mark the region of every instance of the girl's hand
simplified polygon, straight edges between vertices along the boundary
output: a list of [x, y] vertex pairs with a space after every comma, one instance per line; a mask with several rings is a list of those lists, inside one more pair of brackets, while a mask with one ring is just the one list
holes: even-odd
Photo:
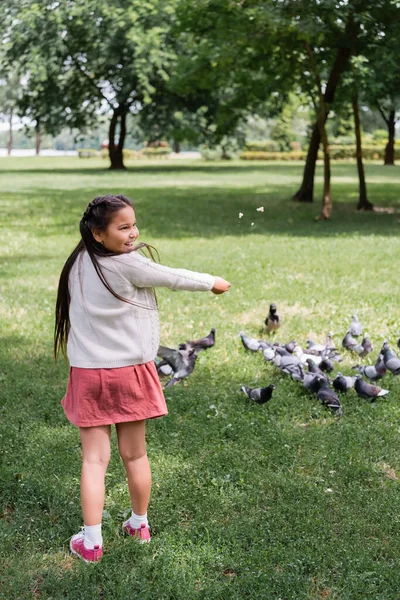
[[222, 278], [217, 276], [215, 279], [214, 285], [212, 289], [211, 290], [212, 293], [216, 294], [220, 294], [224, 293], [228, 291], [231, 285], [232, 284]]

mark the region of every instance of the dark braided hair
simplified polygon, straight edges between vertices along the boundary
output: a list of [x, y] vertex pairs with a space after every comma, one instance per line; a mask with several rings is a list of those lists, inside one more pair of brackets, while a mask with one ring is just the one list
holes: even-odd
[[[72, 267], [79, 256], [86, 250], [101, 281], [114, 297], [124, 302], [135, 304], [132, 301], [121, 296], [112, 289], [105, 276], [98, 258], [103, 256], [114, 256], [118, 254], [108, 250], [100, 243], [96, 241], [93, 235], [93, 230], [106, 231], [115, 213], [127, 206], [133, 207], [132, 201], [124, 195], [107, 195], [98, 197], [89, 203], [84, 212], [80, 222], [81, 239], [67, 260], [62, 270], [60, 277], [57, 296], [55, 316], [54, 351], [56, 359], [60, 350], [65, 357], [70, 326], [69, 313], [70, 298], [69, 287], [69, 277]], [[146, 243], [139, 243], [133, 248], [134, 252], [146, 248], [154, 261], [153, 248]]]

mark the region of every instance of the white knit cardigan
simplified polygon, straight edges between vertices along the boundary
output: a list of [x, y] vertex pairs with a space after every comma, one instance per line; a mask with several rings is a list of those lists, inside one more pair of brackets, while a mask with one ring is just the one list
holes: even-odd
[[173, 269], [153, 262], [136, 251], [121, 255], [99, 258], [105, 276], [112, 289], [121, 296], [130, 300], [133, 304], [121, 301], [113, 296], [102, 283], [94, 268], [88, 253], [84, 251], [78, 258], [71, 269], [69, 280], [69, 288], [71, 299], [69, 310], [70, 326], [67, 347], [68, 358], [71, 366], [83, 368], [113, 368], [145, 363], [155, 358], [159, 344], [159, 319], [153, 288], [164, 287], [174, 290], [209, 291], [214, 285], [215, 280], [213, 276], [184, 269]]

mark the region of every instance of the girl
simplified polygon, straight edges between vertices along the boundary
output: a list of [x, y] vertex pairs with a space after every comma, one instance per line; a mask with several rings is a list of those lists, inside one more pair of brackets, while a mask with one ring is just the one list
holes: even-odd
[[70, 372], [66, 394], [62, 401], [65, 413], [70, 422], [79, 428], [82, 447], [81, 499], [84, 529], [70, 539], [70, 550], [86, 562], [97, 562], [102, 556], [101, 523], [105, 490], [105, 475], [110, 455], [110, 425], [116, 424], [119, 452], [126, 470], [133, 514], [122, 526], [124, 532], [144, 542], [150, 541], [147, 513], [151, 484], [151, 474], [145, 446], [145, 419], [167, 415], [167, 408], [154, 363], [159, 344], [159, 322], [154, 287], [163, 287], [193, 291], [212, 291], [215, 295], [227, 292], [231, 284], [221, 278], [182, 269], [172, 269], [158, 264], [136, 251], [142, 247], [151, 248], [145, 244], [134, 245], [139, 234], [132, 202], [124, 195], [108, 195], [94, 199], [87, 207], [80, 222], [81, 240], [64, 265], [60, 278], [57, 297], [54, 351], [56, 359], [60, 351], [69, 358]]

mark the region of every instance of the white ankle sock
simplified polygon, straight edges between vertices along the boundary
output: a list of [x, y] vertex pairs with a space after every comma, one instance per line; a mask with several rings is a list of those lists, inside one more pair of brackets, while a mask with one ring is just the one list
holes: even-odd
[[87, 549], [92, 549], [96, 546], [102, 547], [102, 541], [103, 543], [101, 530], [102, 526], [101, 523], [93, 526], [84, 526], [84, 533], [85, 535], [84, 540], [84, 544]]
[[139, 529], [143, 523], [148, 526], [147, 512], [143, 515], [136, 515], [132, 509], [132, 514], [129, 520], [129, 522], [130, 526], [134, 529]]

